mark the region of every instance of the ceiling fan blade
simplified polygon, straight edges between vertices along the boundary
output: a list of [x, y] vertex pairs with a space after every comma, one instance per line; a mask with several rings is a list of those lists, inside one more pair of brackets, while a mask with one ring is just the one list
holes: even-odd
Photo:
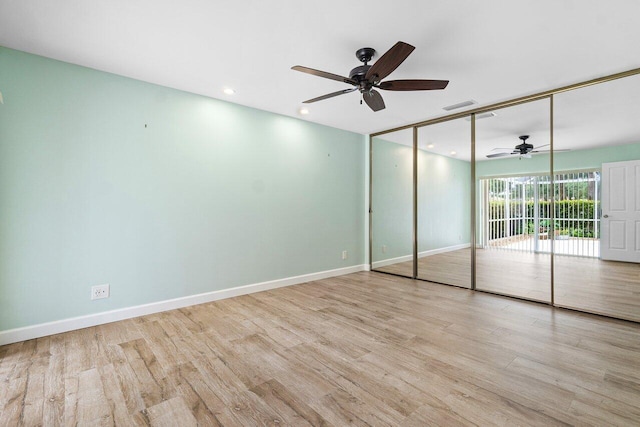
[[368, 71], [365, 77], [368, 80], [374, 82], [379, 82], [394, 71], [412, 52], [415, 48], [415, 47], [406, 43], [399, 41], [376, 61]]
[[357, 89], [355, 86], [354, 88], [346, 89], [344, 90], [331, 93], [311, 99], [302, 102], [306, 104], [315, 102], [330, 98], [337, 96], [355, 91]]
[[448, 80], [419, 80], [416, 79], [412, 80], [397, 80], [381, 82], [378, 87], [383, 90], [402, 91], [434, 90], [440, 90], [445, 88], [449, 82]]
[[515, 154], [520, 154], [518, 153], [493, 153], [495, 154], [490, 154], [485, 157], [490, 158], [492, 158], [508, 156]]
[[[531, 153], [537, 153], [548, 152], [552, 151], [548, 149], [546, 150], [533, 150], [529, 152]], [[571, 151], [570, 149], [554, 149], [553, 152], [562, 152]]]
[[539, 146], [533, 148], [536, 149], [536, 150], [543, 147], [549, 146], [551, 144], [546, 144], [542, 145]]
[[372, 89], [371, 91], [363, 93], [363, 98], [367, 105], [375, 112], [381, 110], [385, 108], [384, 102], [380, 93]]
[[307, 67], [297, 65], [292, 67], [292, 69], [298, 71], [317, 76], [334, 80], [346, 83], [357, 86], [357, 82], [349, 78], [335, 74], [314, 69]]

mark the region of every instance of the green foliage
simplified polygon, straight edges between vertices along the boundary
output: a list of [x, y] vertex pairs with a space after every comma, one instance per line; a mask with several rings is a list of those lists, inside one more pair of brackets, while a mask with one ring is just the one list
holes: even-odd
[[599, 201], [597, 204], [592, 200], [587, 200], [581, 199], [579, 200], [561, 200], [555, 202], [555, 217], [558, 219], [594, 219], [594, 209], [599, 208]]
[[[592, 200], [580, 199], [578, 200], [560, 200], [555, 202], [555, 229], [559, 234], [574, 237], [590, 238], [597, 237], [594, 227], [594, 210], [599, 209], [599, 203]], [[535, 225], [533, 220], [535, 211], [535, 202], [528, 201], [523, 204], [520, 200], [509, 203], [509, 212], [511, 221], [509, 221], [510, 235], [535, 234]], [[550, 224], [551, 202], [542, 200], [538, 203], [539, 233], [550, 233]], [[489, 219], [505, 219], [505, 202], [501, 200], [492, 200], [489, 205]], [[506, 237], [505, 221], [499, 221], [491, 224], [490, 235], [492, 239]], [[522, 219], [523, 215], [527, 220], [523, 230]]]

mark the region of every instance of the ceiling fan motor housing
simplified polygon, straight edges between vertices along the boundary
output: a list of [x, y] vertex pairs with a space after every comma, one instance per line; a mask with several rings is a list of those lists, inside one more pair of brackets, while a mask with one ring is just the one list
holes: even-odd
[[349, 78], [359, 83], [363, 80], [364, 80], [367, 72], [371, 67], [370, 65], [364, 65], [356, 67], [350, 71]]
[[522, 154], [526, 154], [533, 150], [534, 146], [525, 142], [521, 143], [514, 148]]
[[526, 141], [529, 137], [529, 135], [522, 135], [518, 138], [523, 142], [515, 147], [515, 149], [519, 151], [521, 155], [527, 154], [528, 153], [533, 150], [534, 146], [531, 144], [526, 143]]
[[348, 77], [358, 83], [360, 92], [363, 93], [372, 89], [373, 85], [369, 82], [365, 78], [368, 71], [372, 66], [367, 64], [373, 57], [375, 54], [375, 49], [367, 47], [356, 50], [356, 57], [365, 65], [358, 66], [351, 70]]

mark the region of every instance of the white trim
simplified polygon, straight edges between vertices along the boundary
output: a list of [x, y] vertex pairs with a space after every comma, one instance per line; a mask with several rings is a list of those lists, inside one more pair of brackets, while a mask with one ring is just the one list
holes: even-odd
[[368, 270], [368, 266], [364, 264], [275, 280], [198, 294], [162, 301], [76, 317], [45, 323], [2, 331], [0, 331], [0, 345], [4, 345], [27, 340], [89, 327], [180, 308], [214, 301], [278, 288]]
[[[434, 255], [458, 250], [468, 248], [470, 247], [470, 243], [464, 243], [466, 244], [461, 244], [419, 252], [418, 254], [418, 258], [421, 258]], [[411, 261], [413, 257], [412, 255], [407, 255], [399, 257], [373, 262], [373, 268], [375, 269], [398, 263], [404, 262]]]
[[412, 255], [407, 255], [399, 257], [393, 258], [373, 262], [372, 265], [373, 269], [375, 269], [383, 267], [394, 264], [399, 263], [410, 261], [413, 259]]
[[470, 248], [470, 243], [465, 243], [463, 244], [455, 245], [447, 247], [439, 248], [421, 252], [418, 255], [419, 258], [430, 256], [437, 254], [449, 252], [463, 249]]

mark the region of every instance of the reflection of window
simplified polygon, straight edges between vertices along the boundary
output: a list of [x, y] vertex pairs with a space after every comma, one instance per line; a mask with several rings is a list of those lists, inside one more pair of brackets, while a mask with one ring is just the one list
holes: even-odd
[[596, 170], [557, 173], [554, 178], [553, 195], [555, 209], [553, 216], [551, 210], [551, 181], [549, 175], [533, 175], [482, 179], [480, 188], [484, 192], [482, 217], [484, 222], [481, 232], [481, 244], [486, 248], [534, 252], [551, 252], [551, 241], [554, 240], [554, 252], [558, 254], [593, 257], [599, 257], [599, 236], [600, 172]]

